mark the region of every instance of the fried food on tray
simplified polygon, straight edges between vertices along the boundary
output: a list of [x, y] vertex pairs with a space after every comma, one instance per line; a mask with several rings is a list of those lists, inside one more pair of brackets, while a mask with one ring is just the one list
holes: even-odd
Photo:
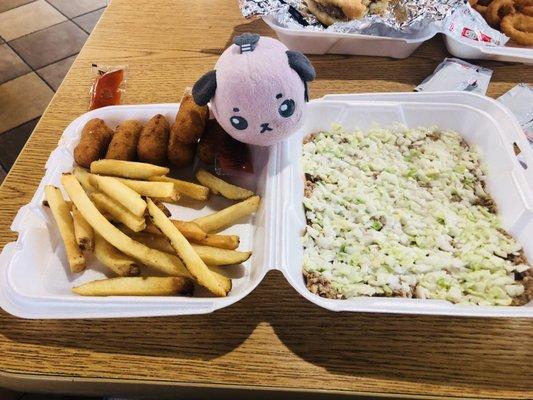
[[190, 279], [181, 277], [119, 277], [92, 281], [76, 287], [72, 289], [76, 294], [87, 296], [161, 296], [184, 295], [192, 295], [194, 288], [193, 282]]
[[525, 46], [533, 46], [533, 0], [469, 0], [470, 5], [483, 16], [489, 25], [499, 30], [509, 37], [513, 43]]
[[99, 234], [114, 247], [145, 265], [153, 268], [172, 276], [182, 276], [191, 277], [189, 273], [175, 256], [149, 248], [135, 241], [130, 238], [107, 220], [91, 201], [73, 174], [63, 174], [61, 181], [64, 188], [72, 201], [88, 223], [92, 226], [95, 232]]
[[90, 182], [100, 191], [104, 193], [119, 203], [137, 217], [143, 217], [146, 210], [146, 202], [142, 199], [140, 194], [123, 183], [115, 177], [100, 176], [96, 175], [90, 175]]
[[[193, 222], [176, 220], [171, 220], [172, 222], [188, 240], [196, 240], [196, 241], [205, 239], [207, 235], [198, 225]], [[148, 223], [144, 232], [149, 234], [162, 235], [162, 233], [153, 223]], [[169, 217], [169, 215], [166, 216]]]
[[368, 12], [375, 14], [381, 14], [386, 10], [389, 0], [307, 0], [307, 5], [310, 12], [322, 23], [327, 26], [331, 25], [336, 22], [344, 22], [361, 18]]
[[234, 200], [243, 200], [250, 197], [254, 194], [252, 191], [233, 185], [217, 177], [202, 169], [201, 169], [196, 173], [196, 177], [201, 184], [209, 188], [212, 193], [216, 194], [220, 194], [226, 198]]
[[140, 274], [140, 270], [139, 266], [135, 260], [120, 251], [107, 242], [103, 237], [96, 233], [95, 238], [94, 254], [96, 258], [105, 266], [119, 276], [137, 276]]
[[71, 211], [73, 222], [74, 230], [76, 241], [81, 251], [92, 251], [94, 247], [94, 232], [92, 228], [78, 211], [75, 206], [72, 206]]
[[[136, 180], [121, 178], [115, 178], [139, 194], [143, 196], [152, 197], [163, 197], [174, 198], [177, 193], [174, 186], [171, 182], [153, 181], [148, 181]], [[176, 199], [177, 201], [179, 198], [179, 194]]]
[[113, 130], [107, 126], [103, 120], [96, 118], [88, 121], [83, 128], [80, 139], [80, 141], [74, 150], [74, 159], [77, 164], [82, 167], [89, 168], [92, 162], [103, 158], [106, 153], [108, 146], [112, 139], [113, 135]]
[[152, 178], [165, 175], [169, 173], [169, 168], [146, 163], [127, 161], [119, 160], [103, 159], [101, 160], [95, 161], [90, 164], [90, 173], [97, 174], [108, 175], [126, 178], [135, 179], [148, 180]]
[[171, 135], [167, 151], [167, 156], [170, 163], [176, 167], [183, 167], [187, 166], [192, 165], [196, 152], [197, 143], [196, 142], [189, 144], [184, 143], [175, 138]]
[[169, 240], [172, 246], [192, 276], [196, 279], [198, 283], [206, 288], [214, 294], [223, 297], [227, 295], [226, 291], [219, 282], [195, 251], [187, 240], [175, 226], [153, 202], [153, 201], [147, 198], [148, 211], [154, 223]]
[[515, 0], [515, 6], [518, 12], [525, 15], [533, 17], [533, 0]]
[[240, 238], [236, 235], [227, 235], [211, 234], [207, 234], [206, 238], [199, 240], [190, 240], [196, 244], [215, 247], [219, 248], [232, 250], [237, 249], [240, 243]]
[[149, 120], [142, 130], [139, 139], [137, 147], [137, 156], [139, 161], [159, 165], [164, 165], [167, 158], [167, 149], [170, 132], [170, 126], [166, 118], [162, 114], [157, 114]]
[[100, 212], [109, 214], [109, 219], [119, 222], [123, 224], [134, 232], [138, 232], [142, 231], [146, 228], [146, 224], [144, 216], [139, 217], [133, 214], [121, 204], [103, 193], [91, 193], [90, 197]]
[[84, 189], [86, 191], [90, 193], [91, 192], [96, 191], [96, 187], [90, 183], [90, 179], [91, 173], [85, 169], [80, 167], [75, 167], [72, 173], [74, 174]]
[[209, 188], [194, 183], [172, 178], [165, 176], [157, 176], [149, 179], [153, 181], [172, 182], [174, 185], [177, 192], [181, 194], [196, 200], [204, 201], [208, 199], [209, 195]]
[[507, 15], [502, 19], [501, 28], [504, 33], [508, 36], [515, 42], [521, 45], [528, 46], [533, 46], [533, 16], [529, 16], [524, 14], [510, 14], [512, 15]]
[[107, 159], [113, 159], [131, 161], [136, 158], [137, 149], [137, 145], [142, 128], [142, 126], [137, 120], [125, 120], [116, 127], [115, 132], [107, 150], [105, 157]]
[[171, 128], [167, 151], [167, 157], [170, 163], [177, 167], [182, 167], [193, 164], [192, 163], [196, 154], [196, 149], [198, 141], [204, 132], [209, 116], [209, 110], [207, 106], [199, 106], [195, 103], [189, 88], [181, 99], [180, 107], [176, 116], [176, 119]]
[[171, 216], [171, 212], [170, 211], [161, 201], [155, 200], [153, 198], [154, 202], [167, 217], [169, 217]]
[[73, 220], [69, 208], [65, 202], [60, 190], [56, 187], [49, 185], [45, 186], [45, 192], [46, 198], [54, 219], [58, 227], [60, 235], [64, 243], [69, 264], [71, 272], [76, 273], [83, 271], [86, 266], [85, 258], [82, 253], [79, 247], [75, 237]]
[[503, 17], [509, 14], [515, 14], [514, 0], [493, 0], [488, 5], [486, 10], [484, 16], [486, 20], [492, 27], [499, 28]]
[[233, 265], [240, 264], [244, 262], [250, 258], [252, 252], [248, 251], [245, 252], [241, 251], [223, 249], [214, 247], [197, 245], [193, 244], [192, 247], [200, 257], [207, 265], [218, 266]]
[[209, 116], [209, 110], [208, 106], [201, 106], [197, 105], [192, 96], [191, 89], [187, 88], [181, 100], [179, 109], [177, 113], [175, 121], [171, 128], [169, 148], [172, 146], [173, 141], [178, 141], [184, 144], [190, 144], [197, 143], [204, 133]]
[[216, 155], [216, 150], [222, 141], [223, 137], [227, 134], [216, 120], [217, 119], [210, 119], [207, 123], [206, 129], [204, 133], [200, 139], [198, 145], [197, 153], [200, 160], [206, 164], [210, 165], [215, 163]]
[[231, 225], [236, 221], [256, 211], [260, 202], [260, 196], [253, 196], [243, 201], [238, 203], [237, 203], [215, 213], [193, 220], [198, 226], [208, 233], [221, 230]]
[[[214, 247], [191, 244], [193, 248], [207, 266], [218, 266], [233, 265], [243, 263], [251, 256], [251, 252], [244, 252], [240, 251], [223, 249]], [[162, 251], [173, 254], [176, 252], [166, 237], [160, 235], [156, 235], [143, 233], [135, 233], [130, 235], [133, 239], [149, 247]]]

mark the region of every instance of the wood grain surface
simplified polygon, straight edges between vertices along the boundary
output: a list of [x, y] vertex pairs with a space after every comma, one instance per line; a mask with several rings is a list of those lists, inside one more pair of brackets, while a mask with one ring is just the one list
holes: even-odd
[[[135, 384], [149, 394], [162, 385], [170, 392], [174, 386], [246, 387], [285, 390], [415, 396], [494, 398], [533, 398], [533, 321], [526, 319], [486, 319], [333, 313], [319, 308], [300, 297], [278, 272], [271, 272], [253, 293], [235, 305], [208, 315], [167, 318], [59, 321], [21, 320], [0, 312], [0, 385], [20, 388], [21, 382], [41, 382], [43, 390], [69, 391], [88, 383], [92, 392], [104, 391], [105, 383], [114, 382], [115, 391], [128, 391], [128, 387]], [[211, 68], [234, 35], [249, 31], [272, 36], [264, 22], [243, 20], [235, 0], [166, 1], [162, 0], [113, 0], [81, 52], [0, 190], [0, 249], [17, 236], [8, 228], [19, 208], [30, 200], [42, 176], [45, 163], [67, 124], [87, 110], [92, 63], [129, 66], [125, 103], [177, 102], [186, 87]], [[329, 93], [410, 91], [448, 55], [439, 36], [421, 46], [410, 58], [403, 60], [335, 55], [310, 56], [319, 78], [309, 86], [313, 98]], [[519, 82], [531, 81], [532, 69], [524, 65], [495, 62], [477, 62], [494, 70], [488, 96], [497, 97]]]

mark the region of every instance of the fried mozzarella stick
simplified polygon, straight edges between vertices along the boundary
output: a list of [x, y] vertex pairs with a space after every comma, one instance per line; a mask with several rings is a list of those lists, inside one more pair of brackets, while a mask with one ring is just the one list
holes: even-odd
[[87, 122], [84, 127], [81, 134], [80, 141], [74, 150], [74, 158], [77, 164], [82, 167], [89, 168], [92, 162], [103, 158], [107, 150], [109, 144], [113, 136], [113, 131], [107, 126], [103, 120], [96, 118]]
[[139, 161], [152, 164], [161, 165], [165, 164], [167, 156], [167, 149], [170, 132], [170, 125], [164, 116], [160, 114], [157, 114], [149, 120], [141, 132], [137, 146], [137, 154]]
[[108, 159], [113, 159], [131, 161], [135, 159], [137, 150], [137, 146], [142, 128], [142, 126], [138, 121], [132, 120], [125, 120], [116, 127], [115, 132], [107, 150], [105, 158]]

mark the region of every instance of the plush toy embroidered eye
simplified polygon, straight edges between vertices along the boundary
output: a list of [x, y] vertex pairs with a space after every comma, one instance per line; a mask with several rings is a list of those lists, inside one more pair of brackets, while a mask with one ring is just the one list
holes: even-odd
[[315, 71], [307, 58], [299, 52], [291, 51], [279, 41], [268, 37], [261, 37], [256, 34], [244, 34], [236, 37], [233, 45], [226, 49], [217, 62], [214, 70], [207, 73], [196, 82], [192, 92], [195, 102], [199, 105], [205, 105], [210, 102], [212, 111], [219, 124], [234, 138], [245, 143], [266, 146], [277, 143], [298, 130], [303, 123], [308, 99], [307, 82], [314, 79]]

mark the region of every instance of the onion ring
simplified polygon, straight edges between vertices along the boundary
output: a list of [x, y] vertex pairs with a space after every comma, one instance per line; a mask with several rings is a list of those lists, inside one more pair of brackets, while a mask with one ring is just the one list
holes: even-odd
[[528, 16], [533, 16], [533, 0], [515, 0], [515, 5], [518, 12]]
[[515, 14], [514, 0], [495, 0], [488, 5], [485, 15], [486, 21], [493, 27], [499, 27], [503, 17], [509, 14]]
[[480, 14], [485, 18], [487, 10], [488, 7], [477, 3], [473, 8]]
[[523, 14], [513, 14], [511, 15], [506, 15], [502, 20], [501, 27], [503, 32], [518, 44], [528, 46], [533, 46], [533, 17], [528, 16]]

